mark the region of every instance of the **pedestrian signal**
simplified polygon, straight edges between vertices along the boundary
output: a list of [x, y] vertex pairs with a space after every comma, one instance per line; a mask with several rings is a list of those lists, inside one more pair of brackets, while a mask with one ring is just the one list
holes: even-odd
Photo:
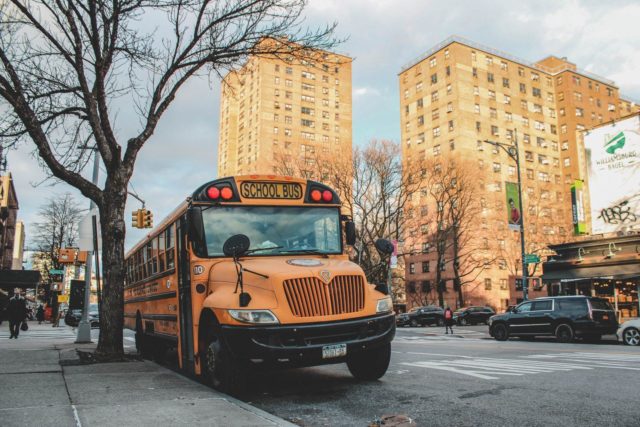
[[141, 228], [153, 228], [153, 215], [151, 211], [149, 210], [142, 210], [143, 212], [143, 227]]

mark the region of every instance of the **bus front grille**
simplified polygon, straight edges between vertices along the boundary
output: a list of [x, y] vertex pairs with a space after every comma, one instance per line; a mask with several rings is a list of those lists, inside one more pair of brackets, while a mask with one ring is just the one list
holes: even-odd
[[293, 315], [299, 317], [306, 317], [323, 316], [357, 312], [364, 308], [364, 284], [362, 276], [336, 276], [327, 284], [314, 277], [284, 280], [284, 289], [287, 300]]

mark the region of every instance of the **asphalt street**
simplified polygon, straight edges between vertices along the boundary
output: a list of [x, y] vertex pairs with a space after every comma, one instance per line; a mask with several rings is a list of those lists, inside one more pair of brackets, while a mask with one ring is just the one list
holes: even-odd
[[259, 374], [252, 382], [252, 394], [245, 400], [258, 407], [302, 426], [365, 426], [384, 415], [399, 414], [408, 416], [420, 426], [583, 426], [598, 425], [637, 426], [640, 418], [638, 395], [640, 379], [640, 348], [617, 345], [613, 336], [599, 344], [572, 343], [560, 344], [550, 339], [496, 341], [488, 337], [486, 326], [456, 328], [454, 336], [444, 334], [443, 327], [399, 329], [392, 346], [393, 350], [391, 365], [387, 373], [381, 380], [370, 383], [359, 383], [352, 378], [344, 364]]

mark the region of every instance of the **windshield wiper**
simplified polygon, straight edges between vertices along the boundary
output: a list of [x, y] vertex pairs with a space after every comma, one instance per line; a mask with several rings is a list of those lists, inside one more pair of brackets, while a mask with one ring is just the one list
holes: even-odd
[[281, 250], [278, 252], [283, 253], [295, 253], [295, 252], [311, 254], [320, 255], [326, 258], [328, 258], [328, 254], [324, 252], [322, 252], [316, 248], [309, 248], [305, 249], [299, 248], [297, 249], [291, 249]]
[[246, 252], [246, 254], [250, 254], [261, 251], [272, 250], [277, 249], [281, 249], [284, 247], [282, 246], [274, 246], [272, 247], [251, 249]]

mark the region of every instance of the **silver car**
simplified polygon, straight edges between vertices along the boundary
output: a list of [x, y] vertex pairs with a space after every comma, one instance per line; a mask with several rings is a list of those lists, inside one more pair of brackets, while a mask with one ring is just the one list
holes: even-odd
[[640, 345], [640, 319], [634, 319], [622, 323], [617, 331], [617, 336], [618, 340], [623, 342], [626, 345], [631, 345], [636, 346]]

